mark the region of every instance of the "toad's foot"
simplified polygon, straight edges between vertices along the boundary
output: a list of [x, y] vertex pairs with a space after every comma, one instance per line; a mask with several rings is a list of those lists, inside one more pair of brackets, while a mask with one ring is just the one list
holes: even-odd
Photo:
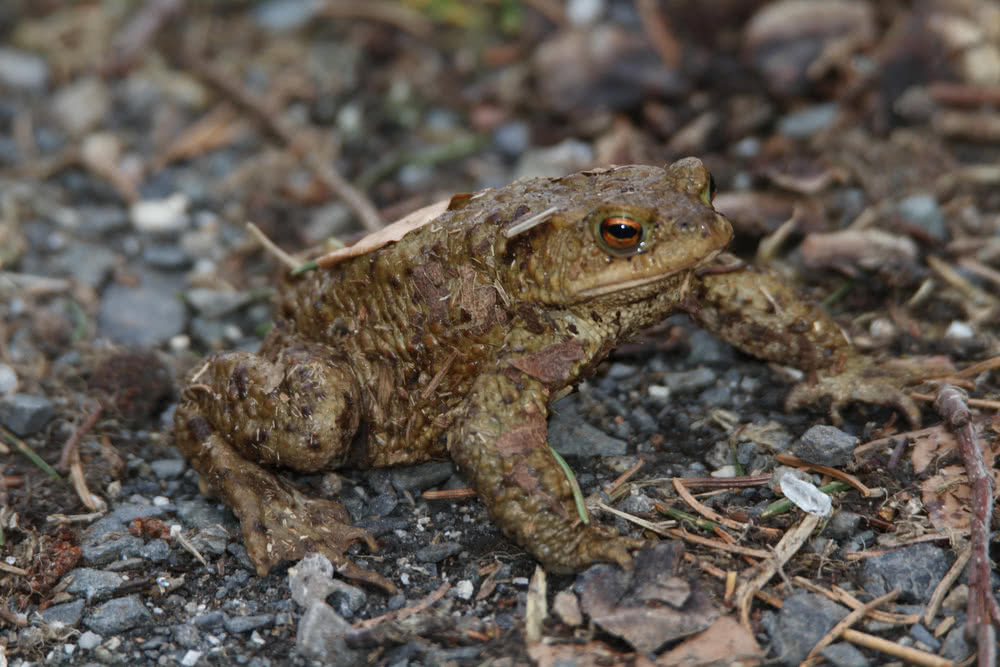
[[183, 404], [177, 408], [182, 414], [176, 433], [178, 445], [191, 459], [195, 469], [199, 471], [199, 485], [206, 494], [219, 496], [234, 512], [240, 520], [248, 554], [259, 575], [264, 576], [275, 565], [284, 560], [299, 560], [312, 551], [327, 557], [339, 573], [346, 578], [377, 586], [391, 593], [396, 593], [396, 587], [380, 574], [361, 568], [344, 554], [357, 541], [363, 541], [372, 552], [379, 548], [371, 534], [349, 524], [349, 517], [343, 507], [335, 501], [307, 497], [263, 467], [243, 457], [199, 416], [186, 418], [191, 404]]
[[341, 576], [352, 580], [377, 586], [393, 594], [397, 589], [390, 581], [378, 573], [360, 567], [344, 554], [353, 543], [363, 541], [371, 552], [378, 551], [378, 545], [369, 531], [348, 524], [349, 518], [341, 503], [329, 500], [309, 497], [261, 469], [270, 479], [261, 479], [254, 475], [253, 483], [238, 482], [227, 497], [240, 520], [248, 555], [261, 576], [265, 575], [273, 566], [285, 560], [300, 561], [307, 553], [316, 552], [327, 557]]
[[925, 360], [892, 361], [876, 363], [861, 355], [851, 355], [841, 368], [834, 366], [813, 372], [808, 379], [796, 385], [786, 398], [786, 409], [791, 410], [816, 403], [827, 398], [831, 399], [830, 414], [835, 423], [842, 423], [841, 408], [851, 403], [857, 402], [894, 407], [904, 414], [913, 428], [919, 427], [921, 419], [919, 409], [914, 401], [902, 388], [928, 377], [949, 373], [950, 364], [943, 363], [941, 359]]
[[650, 546], [656, 542], [639, 538], [633, 538], [619, 535], [612, 529], [590, 525], [576, 531], [573, 538], [565, 542], [555, 540], [556, 548], [550, 550], [543, 545], [537, 546], [533, 549], [542, 565], [549, 571], [555, 573], [570, 573], [584, 568], [592, 564], [602, 562], [613, 562], [626, 569], [630, 569], [632, 564], [632, 552]]

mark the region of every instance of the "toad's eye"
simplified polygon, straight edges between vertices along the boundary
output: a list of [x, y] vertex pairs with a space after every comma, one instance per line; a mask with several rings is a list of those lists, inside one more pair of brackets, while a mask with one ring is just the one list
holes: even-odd
[[619, 252], [639, 249], [643, 241], [643, 227], [641, 223], [629, 217], [618, 215], [604, 218], [599, 225], [599, 238], [608, 249]]

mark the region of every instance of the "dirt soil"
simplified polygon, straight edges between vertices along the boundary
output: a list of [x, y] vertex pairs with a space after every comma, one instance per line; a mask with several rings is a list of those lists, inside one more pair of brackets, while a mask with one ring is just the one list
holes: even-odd
[[[863, 633], [952, 665], [971, 656], [967, 598], [997, 586], [944, 577], [970, 543], [970, 515], [986, 509], [935, 399], [946, 382], [967, 391], [972, 437], [991, 471], [1000, 429], [1000, 9], [991, 0], [875, 1], [455, 0], [256, 2], [6, 0], [0, 11], [0, 563], [0, 666], [39, 664], [604, 664], [752, 664], [761, 658], [794, 665], [853, 607], [899, 588], [816, 659], [836, 664], [888, 664], [917, 658], [864, 644]], [[854, 403], [838, 423], [823, 406], [788, 412], [783, 399], [802, 372], [749, 358], [676, 316], [615, 350], [597, 374], [554, 408], [549, 440], [568, 457], [596, 519], [631, 535], [662, 538], [627, 574], [609, 566], [545, 579], [530, 555], [504, 539], [447, 461], [408, 469], [288, 477], [308, 493], [334, 496], [379, 539], [378, 553], [354, 547], [353, 558], [399, 585], [397, 596], [312, 574], [282, 566], [261, 578], [249, 563], [233, 514], [205, 496], [172, 443], [171, 414], [185, 379], [213, 349], [255, 349], [270, 323], [269, 299], [289, 269], [246, 228], [249, 221], [295, 261], [357, 238], [434, 201], [536, 175], [558, 175], [607, 164], [667, 164], [688, 154], [702, 158], [718, 184], [715, 206], [735, 224], [734, 254], [775, 271], [825, 307], [872, 363], [892, 360], [929, 369], [909, 391], [922, 409], [922, 431], [889, 408]], [[813, 436], [825, 451], [847, 442], [844, 457], [828, 462], [847, 482], [832, 492], [835, 517], [821, 522], [796, 508], [765, 512], [783, 494], [776, 475], [805, 456]], [[801, 476], [820, 486], [833, 480], [828, 467]], [[750, 583], [783, 548], [788, 552], [757, 585]], [[982, 542], [972, 559], [994, 557]], [[330, 593], [307, 601], [311, 586]]]

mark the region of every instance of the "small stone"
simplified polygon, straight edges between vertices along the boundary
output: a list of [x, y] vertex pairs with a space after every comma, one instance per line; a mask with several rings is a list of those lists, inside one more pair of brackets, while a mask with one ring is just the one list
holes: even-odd
[[11, 431], [20, 436], [27, 436], [35, 433], [44, 427], [55, 415], [56, 411], [52, 401], [45, 397], [21, 393], [14, 393], [0, 398], [0, 423]]
[[975, 649], [974, 644], [970, 643], [966, 637], [966, 623], [958, 623], [947, 634], [942, 644], [940, 653], [942, 657], [952, 660], [955, 664], [962, 663], [971, 656]]
[[130, 207], [130, 218], [135, 229], [141, 232], [161, 234], [172, 233], [182, 231], [188, 227], [190, 222], [187, 210], [190, 202], [187, 196], [181, 193], [176, 193], [164, 199], [155, 200], [149, 199], [136, 202]]
[[917, 641], [921, 643], [935, 653], [941, 646], [941, 641], [936, 638], [919, 622], [910, 626], [910, 636]]
[[333, 572], [333, 567], [328, 558], [319, 553], [310, 553], [297, 564], [288, 570], [288, 584], [293, 600], [304, 607], [308, 607], [315, 602], [324, 602], [326, 597], [334, 588], [332, 576]]
[[43, 58], [25, 51], [9, 48], [0, 48], [0, 83], [5, 87], [33, 92], [38, 92], [44, 89], [47, 84], [49, 75], [49, 66]]
[[562, 455], [572, 455], [583, 456], [598, 455], [603, 457], [625, 455], [628, 450], [628, 443], [624, 440], [610, 436], [603, 431], [582, 420], [574, 410], [564, 409], [553, 414], [549, 421], [548, 428], [549, 444]]
[[296, 650], [308, 660], [314, 660], [323, 664], [353, 665], [363, 663], [363, 656], [347, 647], [344, 637], [351, 629], [351, 625], [341, 617], [328, 605], [320, 601], [315, 601], [308, 608], [300, 621], [296, 638]]
[[3, 396], [12, 392], [13, 392], [17, 385], [18, 380], [16, 372], [8, 365], [0, 363], [0, 396]]
[[225, 613], [219, 610], [214, 610], [196, 616], [192, 621], [194, 626], [202, 630], [209, 630], [220, 626], [225, 622], [226, 618]]
[[786, 599], [779, 613], [766, 613], [762, 620], [764, 628], [771, 638], [773, 650], [781, 664], [792, 666], [797, 665], [803, 661], [813, 646], [848, 613], [847, 609], [819, 595], [808, 593], [800, 593]]
[[968, 323], [956, 320], [950, 323], [945, 332], [945, 337], [954, 341], [970, 340], [975, 336], [973, 328]]
[[50, 99], [48, 107], [61, 127], [73, 136], [79, 137], [93, 129], [107, 116], [111, 103], [108, 87], [100, 77], [93, 75], [81, 78], [71, 84], [64, 86]]
[[98, 323], [101, 334], [115, 342], [141, 347], [154, 347], [164, 343], [183, 331], [186, 315], [183, 303], [171, 292], [146, 286], [130, 287], [111, 285], [104, 292], [98, 315]]
[[553, 609], [563, 623], [571, 627], [577, 627], [583, 624], [583, 617], [579, 605], [579, 601], [576, 595], [570, 590], [566, 589], [556, 594], [553, 605]]
[[449, 479], [454, 471], [453, 463], [446, 461], [439, 461], [404, 467], [392, 470], [391, 475], [392, 484], [398, 491], [421, 491], [441, 484]]
[[261, 614], [259, 615], [235, 616], [226, 618], [223, 624], [227, 631], [234, 633], [240, 633], [252, 631], [258, 628], [267, 626], [273, 623], [273, 614]]
[[606, 11], [606, 4], [604, 0], [568, 0], [566, 7], [566, 17], [570, 25], [577, 26], [583, 26], [596, 23]]
[[182, 248], [176, 245], [162, 244], [156, 244], [144, 248], [142, 254], [143, 261], [156, 268], [168, 271], [175, 271], [187, 269], [193, 264], [193, 258]]
[[419, 562], [430, 563], [439, 563], [449, 557], [456, 555], [461, 552], [462, 546], [455, 542], [442, 542], [429, 545], [420, 549], [416, 553], [416, 557]]
[[218, 290], [203, 288], [193, 288], [184, 293], [185, 301], [202, 316], [213, 319], [221, 318], [241, 308], [250, 302], [251, 295], [245, 292]]
[[830, 519], [825, 528], [825, 532], [835, 539], [844, 539], [853, 536], [861, 526], [864, 519], [861, 515], [847, 510], [840, 510]]
[[70, 602], [53, 606], [41, 612], [41, 614], [46, 623], [50, 623], [59, 622], [68, 627], [76, 627], [79, 623], [82, 617], [85, 604], [84, 600], [80, 599]]
[[679, 393], [690, 393], [705, 389], [714, 385], [718, 377], [715, 371], [705, 367], [699, 367], [693, 370], [667, 373], [661, 378], [661, 382], [670, 392]]
[[84, 594], [88, 601], [96, 595], [111, 592], [120, 586], [123, 581], [121, 575], [103, 570], [88, 568], [76, 568], [69, 573], [70, 581], [66, 588], [67, 592], [74, 594]]
[[80, 649], [85, 650], [92, 650], [98, 646], [103, 639], [102, 636], [89, 630], [88, 630], [81, 634], [77, 642]]
[[900, 201], [897, 206], [900, 216], [908, 223], [918, 228], [935, 240], [944, 241], [948, 240], [948, 231], [944, 215], [941, 210], [937, 198], [932, 194], [915, 194]]
[[162, 480], [179, 478], [186, 468], [186, 461], [183, 459], [159, 459], [151, 462], [150, 466], [154, 474], [157, 478]]
[[835, 667], [866, 667], [871, 664], [862, 651], [851, 644], [844, 642], [840, 642], [830, 645], [821, 650], [820, 653], [829, 663]]
[[467, 579], [463, 579], [456, 583], [453, 589], [452, 589], [456, 598], [467, 601], [471, 599], [474, 593], [474, 585], [472, 581]]
[[890, 591], [898, 588], [901, 592], [899, 602], [926, 602], [937, 585], [947, 572], [954, 559], [953, 555], [932, 544], [923, 543], [889, 551], [864, 560], [861, 569], [861, 584], [866, 591], [875, 596], [885, 595]]
[[323, 0], [268, 0], [258, 4], [253, 10], [253, 17], [259, 27], [274, 32], [288, 32], [305, 26], [324, 6]]
[[830, 425], [816, 425], [807, 430], [792, 447], [792, 451], [795, 456], [810, 463], [834, 467], [838, 467], [844, 465], [850, 461], [858, 441], [856, 437]]
[[332, 579], [331, 582], [330, 592], [326, 595], [326, 600], [334, 608], [337, 613], [346, 618], [354, 616], [364, 605], [367, 601], [367, 594], [361, 589], [338, 579]]
[[123, 598], [112, 599], [94, 608], [84, 620], [84, 624], [92, 631], [103, 634], [117, 634], [136, 627], [152, 623], [152, 616], [146, 608], [138, 595], [131, 595]]
[[202, 652], [195, 650], [187, 650], [181, 660], [181, 665], [184, 667], [195, 667], [202, 656]]
[[835, 103], [827, 103], [808, 107], [788, 114], [780, 118], [777, 126], [780, 133], [794, 139], [805, 139], [813, 136], [831, 125], [839, 112], [839, 106]]

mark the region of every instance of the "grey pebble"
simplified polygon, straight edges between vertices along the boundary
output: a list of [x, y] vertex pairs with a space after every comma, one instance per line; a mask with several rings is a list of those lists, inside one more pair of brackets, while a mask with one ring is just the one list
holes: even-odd
[[228, 632], [239, 633], [248, 632], [263, 627], [272, 625], [274, 617], [272, 614], [260, 614], [258, 615], [236, 616], [227, 617], [222, 624]]
[[125, 535], [114, 539], [93, 543], [83, 543], [82, 548], [82, 559], [85, 564], [96, 566], [105, 565], [122, 558], [140, 556], [144, 544], [142, 539], [129, 535]]
[[151, 266], [162, 270], [175, 271], [183, 270], [189, 268], [193, 263], [193, 258], [182, 248], [175, 245], [159, 244], [145, 247], [142, 252], [142, 260]]
[[198, 314], [210, 319], [217, 319], [236, 311], [250, 302], [252, 295], [246, 292], [226, 290], [218, 290], [206, 288], [192, 288], [184, 292], [184, 299]]
[[332, 579], [329, 585], [330, 591], [327, 595], [327, 602], [333, 606], [336, 612], [347, 619], [355, 615], [364, 605], [367, 601], [367, 594], [361, 589], [351, 585], [339, 579]]
[[948, 239], [948, 232], [944, 215], [941, 210], [936, 197], [931, 194], [913, 194], [898, 203], [897, 209], [901, 217], [909, 223], [921, 229], [933, 239], [944, 241]]
[[209, 502], [202, 496], [194, 500], [182, 501], [177, 504], [177, 515], [187, 527], [198, 529], [217, 524], [234, 529], [238, 527], [235, 517], [229, 509], [215, 502]]
[[186, 468], [186, 461], [183, 459], [159, 459], [151, 462], [150, 465], [152, 471], [157, 478], [162, 480], [178, 478], [183, 473]]
[[957, 663], [962, 662], [972, 655], [975, 649], [975, 645], [967, 640], [965, 632], [966, 628], [964, 623], [958, 623], [948, 632], [942, 645], [940, 653], [942, 657], [949, 659]]
[[110, 600], [94, 608], [84, 619], [84, 625], [93, 631], [102, 634], [113, 634], [122, 632], [141, 625], [146, 625], [152, 622], [152, 616], [146, 608], [137, 594]]
[[66, 591], [73, 594], [83, 594], [88, 601], [96, 595], [107, 593], [112, 591], [119, 587], [123, 581], [122, 575], [93, 568], [76, 568], [67, 575], [72, 578], [67, 585]]
[[692, 370], [667, 373], [664, 374], [659, 383], [676, 393], [689, 392], [693, 392], [707, 388], [713, 385], [716, 381], [718, 376], [715, 371], [705, 367], [699, 367]]
[[20, 436], [27, 436], [35, 433], [44, 427], [56, 414], [54, 404], [46, 397], [20, 393], [15, 393], [0, 398], [0, 423], [11, 431]]
[[182, 623], [172, 627], [173, 640], [180, 646], [187, 648], [198, 648], [201, 643], [201, 634], [197, 627], [189, 623]]
[[586, 456], [594, 455], [605, 456], [622, 455], [628, 452], [628, 444], [623, 440], [610, 436], [603, 431], [582, 420], [574, 408], [568, 406], [552, 414], [548, 426], [549, 443], [559, 454]]
[[427, 463], [395, 469], [391, 473], [392, 484], [397, 490], [420, 491], [436, 486], [448, 480], [451, 476], [454, 470], [452, 463], [447, 461]]
[[772, 646], [779, 663], [790, 666], [796, 666], [803, 661], [813, 646], [848, 613], [847, 609], [819, 595], [810, 593], [800, 593], [786, 599], [780, 611], [776, 614], [771, 612], [765, 614], [762, 623], [772, 642]]
[[95, 128], [101, 120], [107, 116], [111, 101], [108, 87], [98, 75], [90, 75], [77, 78], [72, 83], [62, 86], [48, 101], [47, 108], [59, 125], [69, 134], [78, 137]]
[[441, 542], [436, 544], [432, 544], [420, 549], [416, 553], [416, 557], [418, 561], [426, 563], [438, 563], [451, 556], [456, 555], [461, 552], [462, 548], [461, 544], [454, 542]]
[[286, 32], [305, 26], [321, 9], [324, 3], [316, 0], [268, 0], [258, 4], [253, 11], [253, 17], [258, 26], [266, 30], [277, 32]]
[[198, 628], [205, 630], [212, 629], [220, 626], [226, 621], [226, 614], [218, 610], [214, 610], [199, 615], [194, 618], [192, 622]]
[[42, 618], [48, 623], [60, 622], [69, 627], [75, 627], [80, 623], [85, 605], [83, 598], [66, 603], [52, 606], [41, 612]]
[[863, 517], [857, 513], [845, 510], [840, 510], [829, 520], [825, 528], [824, 532], [836, 539], [843, 539], [848, 538], [854, 535], [862, 524]]
[[65, 250], [52, 257], [50, 265], [54, 274], [68, 277], [78, 282], [97, 288], [102, 287], [118, 263], [118, 256], [113, 252], [102, 245], [79, 242], [74, 242], [66, 246]]
[[829, 126], [835, 119], [839, 110], [839, 105], [835, 103], [827, 103], [810, 106], [787, 114], [778, 119], [777, 128], [780, 133], [794, 139], [804, 139], [812, 136]]
[[369, 504], [368, 510], [374, 515], [379, 517], [383, 517], [391, 513], [397, 507], [399, 502], [395, 493], [382, 493], [375, 497]]
[[80, 222], [79, 233], [85, 236], [97, 238], [129, 229], [128, 213], [123, 207], [108, 205], [81, 205], [75, 209]]
[[916, 640], [922, 643], [932, 651], [935, 652], [941, 647], [941, 641], [934, 636], [931, 632], [920, 623], [915, 623], [910, 628], [910, 635]]
[[922, 543], [890, 551], [864, 560], [861, 570], [861, 584], [866, 591], [875, 596], [885, 595], [890, 591], [897, 588], [901, 591], [900, 602], [925, 602], [929, 600], [933, 590], [947, 572], [954, 558], [950, 553], [932, 544]]
[[835, 667], [866, 667], [871, 663], [861, 650], [849, 643], [845, 642], [839, 642], [829, 645], [820, 651], [821, 656]]
[[18, 379], [15, 371], [9, 366], [5, 364], [0, 364], [0, 395], [5, 395], [10, 393], [16, 388]]
[[183, 304], [172, 292], [144, 286], [134, 288], [111, 284], [103, 293], [98, 316], [100, 333], [115, 342], [142, 347], [153, 347], [164, 343], [184, 331], [186, 312]]
[[792, 445], [792, 453], [799, 458], [810, 463], [835, 467], [843, 466], [850, 461], [855, 447], [858, 442], [857, 438], [835, 427], [827, 425], [815, 425], [809, 429]]
[[296, 637], [296, 650], [307, 659], [326, 664], [350, 665], [365, 664], [363, 655], [348, 648], [344, 638], [352, 626], [329, 606], [321, 601], [317, 601], [310, 605], [300, 620]]
[[49, 67], [45, 59], [29, 52], [10, 48], [0, 48], [0, 82], [4, 87], [37, 92], [43, 90], [47, 84], [49, 75]]
[[169, 558], [171, 548], [167, 542], [161, 539], [152, 539], [140, 548], [139, 552], [139, 556], [151, 562], [162, 562]]
[[98, 646], [99, 646], [103, 639], [101, 635], [88, 630], [87, 629], [78, 639], [77, 644], [80, 649], [85, 650], [92, 650]]

